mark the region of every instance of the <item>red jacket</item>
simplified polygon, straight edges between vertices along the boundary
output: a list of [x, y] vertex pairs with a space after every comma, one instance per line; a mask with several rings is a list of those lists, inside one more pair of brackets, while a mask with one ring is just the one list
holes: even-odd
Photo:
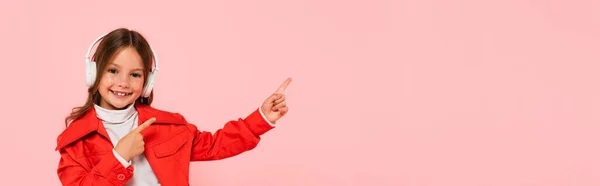
[[[195, 125], [189, 123], [179, 114], [158, 110], [146, 105], [135, 105], [138, 112], [138, 125], [152, 117], [156, 117], [156, 121], [142, 132], [145, 144], [145, 155], [162, 186], [181, 185], [189, 185], [189, 167], [191, 161], [216, 160], [230, 157], [252, 149], [257, 146], [261, 135], [273, 128], [263, 118], [257, 109], [244, 119], [240, 118], [227, 122], [223, 128], [218, 130], [213, 134], [209, 132], [199, 131]], [[60, 151], [61, 157], [57, 171], [59, 178], [63, 185], [124, 185], [133, 175], [133, 166], [124, 167], [112, 153], [113, 146], [101, 120], [97, 118], [93, 107], [82, 117], [74, 121], [58, 136], [56, 150]]]

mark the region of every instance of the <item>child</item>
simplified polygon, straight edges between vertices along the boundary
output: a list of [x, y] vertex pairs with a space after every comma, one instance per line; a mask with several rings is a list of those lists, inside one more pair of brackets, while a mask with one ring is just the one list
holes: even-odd
[[[189, 166], [191, 161], [217, 160], [231, 157], [252, 149], [257, 146], [261, 135], [275, 127], [275, 122], [289, 111], [283, 93], [292, 79], [287, 79], [273, 95], [266, 99], [262, 106], [243, 119], [231, 120], [213, 134], [198, 130], [196, 126], [188, 122], [179, 114], [159, 110], [150, 106], [153, 99], [152, 89], [158, 68], [158, 63], [153, 51], [143, 36], [136, 31], [119, 28], [99, 38], [90, 46], [86, 59], [86, 78], [89, 89], [87, 101], [83, 106], [75, 108], [65, 120], [67, 127], [58, 137], [56, 150], [60, 152], [61, 157], [57, 171], [59, 178], [63, 185], [189, 185]], [[91, 62], [89, 55], [93, 46], [101, 39]], [[151, 69], [154, 61], [154, 70]]]

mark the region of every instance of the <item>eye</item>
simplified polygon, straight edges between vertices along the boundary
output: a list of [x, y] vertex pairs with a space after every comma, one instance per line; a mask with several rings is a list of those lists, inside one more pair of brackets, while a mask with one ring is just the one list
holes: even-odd
[[137, 78], [142, 77], [142, 75], [138, 73], [132, 73], [131, 75], [132, 77], [136, 77]]
[[109, 68], [108, 71], [110, 73], [116, 74], [117, 72], [117, 70], [113, 68]]

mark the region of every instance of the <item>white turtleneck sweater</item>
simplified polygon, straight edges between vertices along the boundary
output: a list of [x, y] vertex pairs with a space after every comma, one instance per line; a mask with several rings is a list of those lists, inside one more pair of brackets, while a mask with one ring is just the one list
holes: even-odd
[[[114, 147], [118, 144], [119, 140], [126, 135], [132, 130], [138, 127], [138, 113], [133, 103], [123, 110], [109, 110], [96, 105], [94, 105], [97, 117], [103, 121], [103, 125], [106, 129], [109, 136]], [[133, 166], [134, 170], [133, 177], [126, 184], [126, 186], [159, 186], [161, 185], [158, 180], [146, 158], [144, 153], [141, 154], [135, 157], [129, 162], [122, 157], [113, 149], [113, 154], [121, 163], [124, 167]], [[260, 108], [259, 111], [263, 117], [271, 126], [275, 126], [275, 123], [269, 122]]]

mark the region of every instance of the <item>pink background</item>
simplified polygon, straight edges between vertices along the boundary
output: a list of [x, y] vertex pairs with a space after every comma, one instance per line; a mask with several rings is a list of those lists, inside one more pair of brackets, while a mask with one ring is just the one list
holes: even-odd
[[227, 160], [194, 163], [191, 168], [191, 185], [259, 185], [263, 186], [310, 185], [495, 186], [585, 186], [600, 185], [600, 2], [596, 0], [498, 0], [494, 1], [452, 0], [345, 1], [341, 0], [257, 1], [95, 1], [36, 1], [2, 0], [0, 4], [1, 103], [0, 168], [1, 185], [60, 185], [56, 172], [59, 156], [54, 150], [56, 137], [63, 129], [63, 120], [72, 107], [83, 104], [86, 94], [84, 75], [84, 55], [89, 44], [98, 36], [118, 27], [133, 28], [145, 35], [158, 53], [161, 63], [156, 87], [155, 107], [181, 113], [203, 130], [214, 131], [230, 120], [245, 116], [255, 109], [288, 77], [294, 78], [286, 93], [291, 113], [279, 121], [279, 127], [263, 136], [263, 140], [255, 150]]

